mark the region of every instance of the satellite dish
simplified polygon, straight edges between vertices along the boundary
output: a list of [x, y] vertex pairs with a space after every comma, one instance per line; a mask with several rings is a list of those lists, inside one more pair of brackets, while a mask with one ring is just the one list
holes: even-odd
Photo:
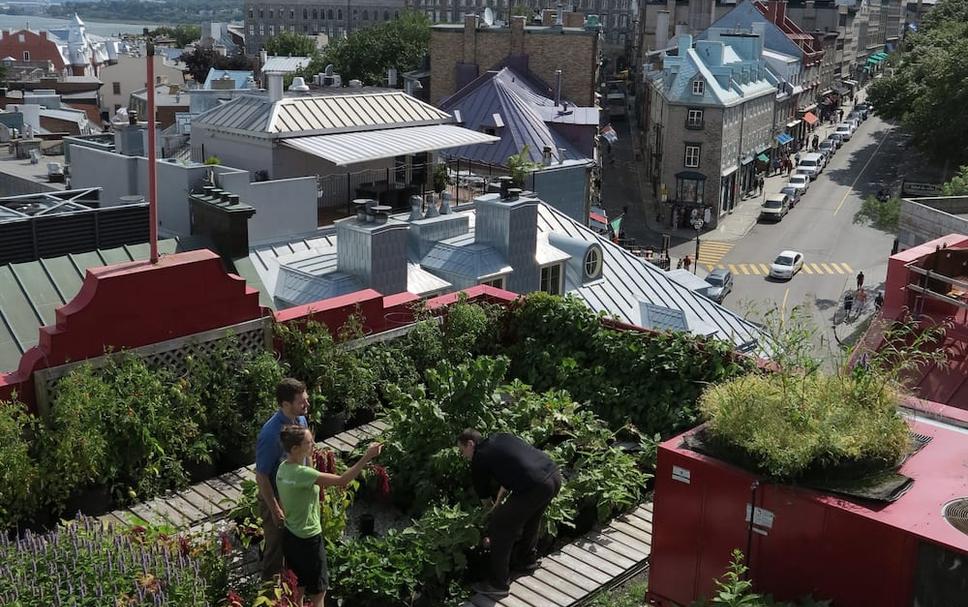
[[484, 23], [488, 26], [493, 26], [494, 22], [494, 15], [493, 11], [490, 7], [486, 7], [484, 11], [483, 18]]

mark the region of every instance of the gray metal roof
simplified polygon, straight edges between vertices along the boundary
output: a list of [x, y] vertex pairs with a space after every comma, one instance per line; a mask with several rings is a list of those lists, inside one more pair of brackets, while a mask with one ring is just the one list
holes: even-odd
[[[469, 129], [495, 128], [500, 141], [492, 146], [468, 146], [450, 150], [446, 155], [497, 165], [505, 165], [508, 157], [518, 153], [527, 145], [531, 161], [542, 162], [543, 149], [550, 146], [553, 161], [561, 160], [560, 148], [564, 150], [564, 159], [579, 159], [585, 157], [574, 146], [547, 124], [543, 114], [550, 118], [557, 113], [555, 102], [529, 87], [524, 79], [508, 67], [497, 71], [487, 72], [441, 103], [443, 109], [452, 113], [459, 111], [461, 123]], [[494, 116], [500, 117], [499, 125]]]
[[308, 65], [310, 61], [310, 57], [298, 56], [269, 56], [261, 69], [263, 73], [268, 72], [275, 72], [292, 73]]
[[267, 96], [241, 96], [196, 117], [193, 123], [213, 130], [284, 137], [358, 131], [446, 123], [452, 121], [450, 115], [400, 91], [381, 92], [337, 93], [323, 95], [286, 97], [273, 103]]
[[327, 160], [339, 166], [344, 166], [367, 161], [457, 147], [476, 146], [488, 146], [499, 138], [453, 125], [439, 124], [433, 125], [394, 128], [293, 138], [283, 140], [283, 144], [298, 150]]
[[439, 244], [435, 246], [426, 254], [419, 264], [425, 269], [451, 275], [466, 277], [475, 282], [481, 280], [510, 273], [513, 269], [499, 252], [490, 246], [477, 243], [458, 246], [448, 244]]

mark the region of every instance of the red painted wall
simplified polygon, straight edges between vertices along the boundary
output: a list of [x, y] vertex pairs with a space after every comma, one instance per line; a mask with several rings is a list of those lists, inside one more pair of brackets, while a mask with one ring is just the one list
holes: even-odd
[[[47, 38], [47, 32], [34, 32], [27, 30], [13, 31], [3, 31], [0, 40], [0, 57], [12, 56], [19, 62], [23, 62], [23, 51], [30, 51], [30, 62], [43, 61], [51, 61], [55, 69], [59, 71], [64, 69], [65, 63], [56, 44]], [[24, 37], [24, 41], [20, 43], [20, 36]]]

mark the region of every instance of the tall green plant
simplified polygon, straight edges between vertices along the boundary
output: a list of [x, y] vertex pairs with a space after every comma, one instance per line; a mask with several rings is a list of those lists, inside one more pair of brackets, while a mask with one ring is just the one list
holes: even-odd
[[0, 535], [7, 527], [34, 517], [42, 499], [40, 468], [35, 458], [30, 442], [41, 429], [22, 403], [15, 401], [0, 401], [0, 472]]
[[522, 188], [525, 186], [525, 180], [529, 174], [541, 165], [535, 162], [530, 159], [529, 151], [529, 147], [526, 143], [518, 153], [508, 157], [506, 163], [509, 172], [515, 187]]

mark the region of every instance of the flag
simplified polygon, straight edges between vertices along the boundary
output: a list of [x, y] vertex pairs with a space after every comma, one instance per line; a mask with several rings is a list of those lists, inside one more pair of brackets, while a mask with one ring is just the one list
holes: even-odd
[[624, 215], [622, 215], [610, 222], [609, 226], [614, 235], [620, 235], [622, 222]]

